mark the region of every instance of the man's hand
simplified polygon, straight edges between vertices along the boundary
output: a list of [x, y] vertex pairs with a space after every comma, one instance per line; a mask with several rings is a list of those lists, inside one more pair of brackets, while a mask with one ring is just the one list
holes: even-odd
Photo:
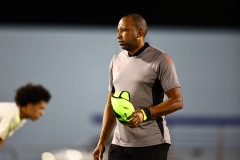
[[93, 153], [93, 160], [102, 160], [103, 158], [103, 154], [105, 151], [105, 145], [100, 143], [101, 144], [98, 144]]
[[131, 121], [127, 123], [127, 126], [130, 127], [136, 127], [140, 125], [144, 120], [144, 116], [141, 110], [136, 110], [132, 115], [127, 118], [129, 119], [133, 119]]

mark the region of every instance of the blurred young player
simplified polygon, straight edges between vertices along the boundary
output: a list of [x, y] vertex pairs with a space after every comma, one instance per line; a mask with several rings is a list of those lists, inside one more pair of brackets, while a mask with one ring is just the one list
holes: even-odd
[[0, 102], [0, 151], [6, 139], [13, 135], [14, 132], [21, 127], [26, 123], [28, 119], [34, 121], [38, 119], [42, 116], [44, 115], [44, 111], [46, 107], [47, 104], [51, 98], [51, 95], [49, 91], [45, 88], [42, 85], [38, 84], [27, 83], [26, 85], [20, 87], [16, 90], [15, 101], [16, 102]]

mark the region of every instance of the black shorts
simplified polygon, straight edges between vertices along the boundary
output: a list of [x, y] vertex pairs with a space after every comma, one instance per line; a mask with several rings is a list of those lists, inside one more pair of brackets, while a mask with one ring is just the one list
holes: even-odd
[[167, 157], [170, 144], [164, 143], [165, 144], [153, 145], [155, 146], [139, 147], [124, 147], [112, 144], [111, 145], [108, 152], [108, 160], [167, 160]]

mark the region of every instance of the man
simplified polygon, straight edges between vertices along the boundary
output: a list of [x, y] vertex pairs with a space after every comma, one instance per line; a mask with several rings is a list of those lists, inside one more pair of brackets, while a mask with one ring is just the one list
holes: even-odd
[[[93, 153], [93, 160], [102, 160], [106, 142], [110, 135], [114, 127], [115, 127], [113, 138], [108, 154], [108, 160], [167, 160], [168, 149], [171, 144], [170, 136], [168, 128], [166, 124], [165, 116], [183, 108], [183, 102], [180, 85], [177, 76], [174, 64], [171, 58], [167, 53], [152, 46], [145, 42], [145, 37], [147, 33], [147, 24], [145, 20], [141, 15], [135, 14], [130, 14], [121, 18], [118, 25], [118, 32], [117, 36], [119, 43], [123, 50], [119, 53], [113, 56], [110, 65], [109, 93], [103, 116], [102, 128], [98, 144]], [[135, 109], [134, 113], [129, 117], [130, 121], [126, 126], [117, 121], [112, 108], [111, 99], [115, 92], [120, 92], [122, 91], [127, 91], [130, 95], [130, 101], [133, 105]], [[164, 100], [164, 95], [165, 93], [168, 99]]]
[[22, 86], [16, 90], [15, 98], [15, 102], [0, 102], [0, 150], [6, 140], [6, 139], [13, 135], [14, 132], [21, 127], [27, 122], [27, 119], [34, 121], [38, 119], [42, 116], [44, 115], [44, 111], [48, 102], [50, 101], [51, 95], [47, 89], [46, 89], [41, 85], [37, 84], [35, 85], [31, 83], [25, 84], [27, 85]]

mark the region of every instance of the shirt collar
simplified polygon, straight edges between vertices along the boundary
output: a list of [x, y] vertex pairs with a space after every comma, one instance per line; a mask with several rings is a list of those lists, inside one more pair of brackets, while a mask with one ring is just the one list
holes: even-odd
[[137, 56], [141, 54], [149, 45], [149, 43], [147, 42], [145, 42], [144, 46], [137, 51], [134, 55], [132, 55], [128, 52], [129, 57]]

